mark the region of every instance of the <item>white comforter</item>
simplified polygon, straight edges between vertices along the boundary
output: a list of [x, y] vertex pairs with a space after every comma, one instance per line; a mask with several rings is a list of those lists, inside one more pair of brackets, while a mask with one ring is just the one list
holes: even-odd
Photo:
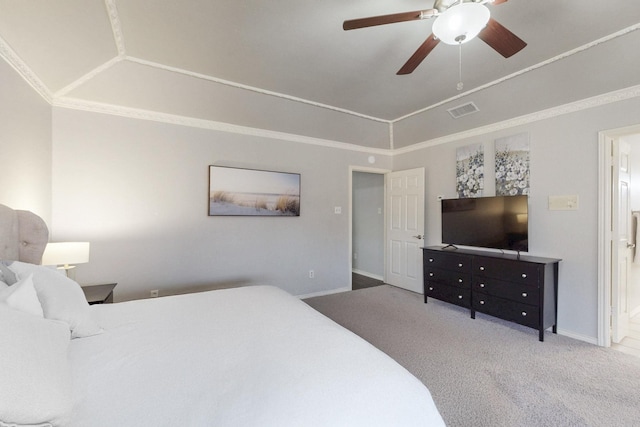
[[93, 315], [106, 332], [97, 336], [72, 340], [70, 351], [74, 385], [74, 412], [72, 426], [244, 426], [305, 426], [444, 426], [443, 422], [426, 387], [397, 363], [365, 341], [278, 288], [267, 286], [256, 286], [105, 305], [92, 306]]

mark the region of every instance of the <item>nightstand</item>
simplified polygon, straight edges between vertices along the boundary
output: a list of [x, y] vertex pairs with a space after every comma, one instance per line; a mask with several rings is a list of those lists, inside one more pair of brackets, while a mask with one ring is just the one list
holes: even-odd
[[117, 285], [117, 283], [112, 283], [110, 284], [84, 285], [82, 289], [88, 302], [90, 305], [97, 304], [109, 303], [113, 303], [113, 290]]

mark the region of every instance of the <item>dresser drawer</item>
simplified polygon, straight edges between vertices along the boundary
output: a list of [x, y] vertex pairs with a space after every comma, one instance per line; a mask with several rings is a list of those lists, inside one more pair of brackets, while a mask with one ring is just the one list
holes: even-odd
[[462, 288], [471, 289], [471, 276], [469, 273], [465, 273], [426, 266], [425, 269], [425, 281], [431, 282], [435, 282]]
[[430, 297], [467, 308], [471, 308], [471, 291], [468, 289], [464, 289], [445, 285], [440, 283], [426, 282], [424, 292], [426, 297]]
[[498, 278], [504, 281], [524, 284], [532, 286], [539, 286], [539, 268], [538, 264], [508, 260], [485, 257], [476, 257], [473, 261], [473, 274], [494, 278]]
[[474, 293], [472, 299], [472, 308], [477, 311], [507, 320], [515, 322], [528, 327], [537, 328], [539, 324], [539, 308], [535, 306], [516, 302], [502, 298], [480, 293]]
[[535, 306], [539, 305], [539, 298], [540, 292], [538, 287], [514, 283], [481, 276], [474, 276], [472, 280], [472, 289], [474, 293], [476, 292], [493, 296], [498, 296], [510, 300]]
[[470, 274], [472, 266], [472, 261], [471, 257], [467, 256], [448, 253], [440, 253], [424, 250], [424, 268], [432, 267], [457, 271]]

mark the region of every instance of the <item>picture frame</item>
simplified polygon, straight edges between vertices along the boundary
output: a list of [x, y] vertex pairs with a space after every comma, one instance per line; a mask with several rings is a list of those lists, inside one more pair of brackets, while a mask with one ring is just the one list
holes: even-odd
[[257, 216], [280, 217], [300, 217], [300, 205], [301, 175], [297, 173], [284, 172], [210, 165], [209, 170], [208, 216]]

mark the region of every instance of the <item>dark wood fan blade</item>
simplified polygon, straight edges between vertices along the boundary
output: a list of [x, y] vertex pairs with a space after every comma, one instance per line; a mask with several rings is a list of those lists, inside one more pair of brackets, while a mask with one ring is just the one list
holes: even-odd
[[491, 17], [486, 27], [479, 33], [478, 37], [503, 56], [503, 57], [508, 58], [523, 49], [528, 44], [496, 21]]
[[426, 57], [439, 43], [439, 39], [436, 39], [432, 33], [397, 73], [397, 75], [403, 75], [412, 73], [420, 64]]
[[349, 30], [400, 22], [418, 20], [433, 17], [439, 12], [433, 8], [429, 10], [406, 12], [394, 14], [371, 17], [344, 21], [343, 26], [343, 30]]

